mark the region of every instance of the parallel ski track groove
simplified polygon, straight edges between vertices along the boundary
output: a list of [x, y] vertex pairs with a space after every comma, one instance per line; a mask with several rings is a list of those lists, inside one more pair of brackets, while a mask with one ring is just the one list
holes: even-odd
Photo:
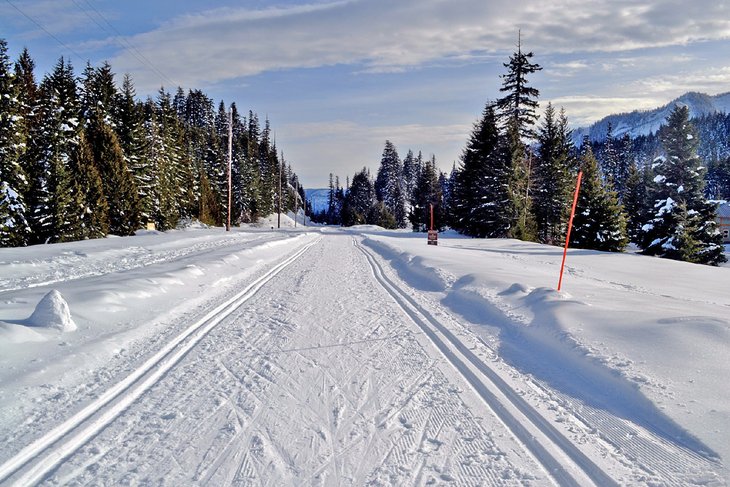
[[[322, 239], [319, 237], [300, 248], [234, 296], [214, 309], [175, 338], [128, 376], [64, 422], [30, 444], [0, 466], [0, 485], [22, 471], [22, 475], [13, 485], [31, 485], [40, 481], [61, 462], [76, 451], [124, 411], [146, 391], [154, 385], [194, 346], [224, 319], [252, 297], [270, 280], [295, 261]], [[45, 456], [24, 472], [23, 470], [29, 463], [44, 454]]]
[[[472, 352], [449, 330], [387, 276], [371, 252], [354, 239], [355, 245], [367, 258], [374, 276], [382, 286], [403, 310], [460, 373], [502, 421], [545, 468], [548, 473], [559, 485], [579, 487], [580, 485], [563, 466], [528, 430], [487, 387], [485, 380], [491, 382], [510, 402], [517, 409], [557, 447], [570, 458], [583, 473], [597, 485], [618, 487], [618, 483], [609, 476], [543, 417], [486, 364]], [[483, 374], [484, 380], [478, 377], [464, 361], [469, 362]], [[436, 335], [444, 336], [445, 340]], [[452, 347], [461, 355], [456, 354]]]

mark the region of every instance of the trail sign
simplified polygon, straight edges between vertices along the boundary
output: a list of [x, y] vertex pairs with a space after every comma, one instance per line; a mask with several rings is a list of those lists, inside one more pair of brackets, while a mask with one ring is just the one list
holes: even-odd
[[427, 239], [428, 239], [427, 244], [430, 245], [438, 245], [438, 231], [436, 230], [428, 230], [428, 234]]

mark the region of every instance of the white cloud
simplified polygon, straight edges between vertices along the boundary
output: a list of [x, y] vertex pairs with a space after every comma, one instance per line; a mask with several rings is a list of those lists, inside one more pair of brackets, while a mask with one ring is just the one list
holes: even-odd
[[[730, 16], [724, 3], [711, 0], [697, 0], [693, 2], [657, 1], [648, 6], [634, 1], [574, 0], [547, 2], [536, 0], [463, 0], [455, 2], [450, 0], [352, 0], [329, 3], [280, 7], [257, 10], [238, 8], [216, 9], [172, 19], [156, 30], [137, 35], [130, 41], [168, 75], [183, 85], [194, 86], [281, 69], [318, 67], [339, 64], [363, 65], [366, 72], [394, 72], [431, 62], [468, 59], [476, 53], [510, 51], [515, 44], [516, 30], [521, 27], [527, 50], [539, 47], [542, 52], [562, 52], [619, 51], [640, 48], [683, 44], [701, 39], [725, 39], [730, 37]], [[111, 64], [134, 73], [139, 84], [159, 84], [159, 80], [144, 79], [142, 67], [128, 53], [121, 53]]]
[[657, 108], [668, 101], [658, 97], [627, 97], [587, 96], [563, 96], [544, 101], [541, 105], [543, 110], [549, 100], [557, 109], [564, 107], [569, 118], [569, 124], [574, 127], [586, 126], [610, 114]]

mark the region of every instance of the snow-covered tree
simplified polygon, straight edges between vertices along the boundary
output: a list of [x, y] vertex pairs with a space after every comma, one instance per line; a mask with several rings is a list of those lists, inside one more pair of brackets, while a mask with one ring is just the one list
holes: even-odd
[[345, 203], [343, 207], [342, 224], [346, 226], [367, 223], [374, 223], [367, 220], [376, 201], [374, 185], [371, 180], [369, 172], [365, 167], [362, 170], [354, 175], [352, 182], [345, 198]]
[[434, 229], [438, 230], [443, 228], [446, 223], [444, 216], [443, 201], [443, 196], [435, 156], [434, 156], [424, 164], [420, 173], [419, 179], [414, 191], [413, 205], [409, 217], [414, 231], [425, 231], [429, 229], [430, 225], [430, 210], [433, 206]]
[[517, 50], [504, 65], [508, 70], [507, 74], [502, 75], [503, 82], [500, 91], [507, 94], [496, 102], [497, 112], [506, 129], [507, 143], [510, 165], [512, 175], [509, 187], [513, 212], [510, 236], [525, 240], [534, 240], [536, 231], [536, 225], [531, 210], [532, 206], [530, 191], [531, 186], [532, 156], [528, 148], [529, 141], [535, 138], [534, 126], [538, 118], [536, 111], [538, 104], [539, 90], [529, 85], [528, 76], [542, 69], [537, 63], [531, 62], [532, 52], [526, 53], [521, 50], [521, 38], [518, 38]]
[[647, 213], [649, 209], [648, 200], [647, 189], [649, 185], [651, 170], [649, 166], [640, 169], [633, 163], [629, 168], [628, 175], [625, 184], [625, 191], [623, 199], [624, 210], [627, 218], [627, 234], [630, 242], [639, 243], [642, 237], [642, 228], [647, 219]]
[[540, 242], [552, 244], [559, 244], [563, 238], [568, 218], [572, 183], [572, 178], [570, 174], [572, 145], [570, 132], [567, 126], [567, 120], [563, 111], [557, 117], [551, 103], [548, 104], [537, 138], [539, 145], [538, 157], [535, 157], [533, 166], [534, 176], [532, 205], [537, 227], [537, 234]]
[[512, 175], [505, 144], [498, 127], [494, 107], [489, 103], [485, 108], [481, 120], [474, 126], [469, 142], [461, 157], [460, 167], [455, 177], [452, 199], [453, 226], [459, 231], [467, 235], [479, 237], [506, 237], [509, 233], [514, 215], [509, 187]]
[[4, 40], [0, 38], [0, 246], [22, 246], [28, 243], [30, 230], [27, 218], [28, 210], [24, 198], [28, 183], [25, 172], [21, 164], [21, 156], [25, 149], [25, 144], [27, 136], [24, 131], [23, 117], [18, 96], [19, 90], [7, 54], [7, 46]]
[[377, 199], [383, 203], [395, 219], [397, 228], [404, 228], [406, 221], [405, 194], [402, 183], [402, 166], [395, 146], [388, 140], [386, 140], [384, 149], [375, 182], [375, 188]]
[[725, 261], [721, 237], [716, 221], [716, 205], [706, 200], [703, 193], [704, 188], [703, 169], [697, 156], [698, 138], [696, 130], [689, 120], [689, 108], [677, 105], [667, 119], [667, 124], [660, 129], [659, 135], [665, 154], [656, 161], [654, 183], [650, 189], [650, 199], [653, 203], [652, 213], [643, 228], [644, 233], [642, 245], [644, 253], [672, 259], [714, 265]]
[[625, 218], [616, 194], [608, 183], [602, 179], [597, 161], [589, 144], [584, 144], [581, 150], [581, 169], [583, 173], [583, 178], [576, 208], [570, 244], [574, 247], [606, 251], [623, 251], [627, 243]]

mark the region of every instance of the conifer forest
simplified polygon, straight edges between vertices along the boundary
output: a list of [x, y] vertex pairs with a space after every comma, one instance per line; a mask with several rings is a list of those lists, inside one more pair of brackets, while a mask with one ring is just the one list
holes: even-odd
[[646, 137], [614, 137], [610, 127], [603, 141], [584, 139], [575, 144], [565, 111], [549, 103], [539, 112], [539, 91], [529, 80], [542, 67], [519, 46], [504, 64], [500, 92], [486, 104], [449, 173], [440, 171], [435, 156], [408, 149], [402, 159], [395, 144], [386, 140], [377, 172], [365, 167], [342, 183], [339, 175], [330, 174], [327, 207], [316, 213], [310, 212], [296, 174], [276, 148], [269, 120], [261, 121], [255, 112], [241, 113], [235, 104], [217, 104], [200, 90], [159, 91], [156, 97], [138, 100], [130, 74], [118, 81], [109, 64], [87, 66], [79, 73], [63, 58], [38, 82], [30, 53], [26, 49], [14, 63], [8, 58], [6, 41], [0, 39], [0, 246], [20, 246], [131, 234], [153, 223], [158, 230], [174, 229], [180, 221], [193, 220], [220, 226], [226, 222], [228, 202], [228, 149], [231, 145], [232, 224], [251, 222], [262, 216], [303, 206], [313, 221], [330, 225], [369, 224], [424, 232], [429, 228], [431, 207], [436, 229], [451, 228], [465, 235], [483, 238], [513, 238], [555, 245], [564, 244], [578, 171], [583, 175], [571, 237], [572, 247], [619, 252], [632, 242], [645, 254], [711, 265], [724, 262], [722, 239], [716, 224], [717, 201], [730, 198], [729, 116], [723, 113], [691, 121], [688, 108], [677, 105], [658, 133]]

